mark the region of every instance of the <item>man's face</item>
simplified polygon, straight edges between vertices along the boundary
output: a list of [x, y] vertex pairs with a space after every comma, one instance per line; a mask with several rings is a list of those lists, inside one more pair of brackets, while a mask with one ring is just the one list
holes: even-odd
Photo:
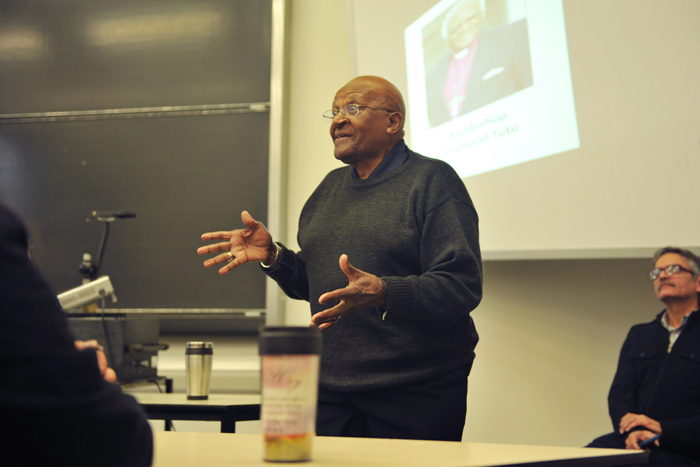
[[448, 42], [454, 53], [457, 53], [467, 48], [475, 39], [481, 30], [484, 19], [484, 15], [478, 0], [461, 5], [457, 11], [451, 17], [448, 24]]
[[[355, 164], [360, 161], [373, 158], [379, 156], [386, 147], [388, 138], [387, 127], [389, 113], [382, 111], [361, 107], [358, 115], [346, 117], [339, 111], [335, 118], [331, 121], [330, 133], [334, 143], [334, 154], [337, 159], [347, 164]], [[355, 80], [349, 83], [338, 91], [333, 102], [333, 109], [341, 109], [346, 105], [352, 103], [380, 108], [384, 108], [381, 102], [368, 96], [368, 91], [376, 90], [371, 83]]]
[[[662, 270], [658, 278], [654, 280], [654, 288], [657, 298], [662, 301], [671, 300], [685, 300], [691, 298], [697, 300], [698, 293], [700, 293], [700, 277], [693, 279], [692, 274], [682, 270], [671, 276]], [[691, 269], [688, 260], [682, 255], [675, 253], [666, 253], [657, 260], [654, 266], [656, 268], [663, 269], [672, 264], [677, 264], [687, 269]]]

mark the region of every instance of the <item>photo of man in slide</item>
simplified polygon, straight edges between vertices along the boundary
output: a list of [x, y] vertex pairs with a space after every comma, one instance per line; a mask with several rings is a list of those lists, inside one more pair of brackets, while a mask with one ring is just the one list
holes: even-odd
[[[496, 28], [484, 28], [486, 14], [480, 0], [460, 0], [451, 7], [445, 16], [440, 16], [426, 26], [423, 31], [426, 69], [426, 93], [430, 127], [437, 126], [533, 85], [527, 19], [523, 18]], [[434, 45], [438, 29], [442, 40], [438, 47]]]

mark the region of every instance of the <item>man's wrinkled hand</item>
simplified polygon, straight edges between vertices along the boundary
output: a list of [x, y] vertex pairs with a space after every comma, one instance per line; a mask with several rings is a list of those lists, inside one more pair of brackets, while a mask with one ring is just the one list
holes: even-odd
[[340, 267], [349, 280], [349, 286], [326, 293], [319, 297], [319, 304], [338, 302], [335, 306], [314, 315], [311, 321], [311, 326], [317, 326], [321, 329], [325, 329], [336, 323], [344, 316], [363, 308], [380, 307], [384, 305], [384, 291], [381, 278], [357, 269], [350, 264], [347, 255], [343, 254], [339, 260]]
[[[639, 430], [631, 432], [627, 437], [626, 442], [626, 449], [631, 449], [640, 450], [639, 443], [640, 443], [658, 434], [647, 430]], [[653, 443], [657, 446], [659, 446], [659, 441], [658, 439]]]
[[203, 263], [206, 268], [222, 263], [226, 263], [218, 272], [223, 275], [239, 266], [248, 262], [262, 262], [271, 263], [276, 253], [276, 248], [269, 233], [261, 222], [255, 221], [247, 211], [242, 211], [241, 218], [247, 228], [228, 231], [209, 232], [202, 234], [201, 239], [206, 241], [219, 240], [226, 240], [226, 241], [197, 248], [197, 253], [201, 255], [211, 253], [224, 252], [207, 260]]
[[631, 430], [636, 427], [645, 427], [646, 429], [656, 433], [661, 433], [661, 427], [659, 422], [642, 414], [627, 413], [622, 418], [620, 422], [619, 433], [623, 434]]

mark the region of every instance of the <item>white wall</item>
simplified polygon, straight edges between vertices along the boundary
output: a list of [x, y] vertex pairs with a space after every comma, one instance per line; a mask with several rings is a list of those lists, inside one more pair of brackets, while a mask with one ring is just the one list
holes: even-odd
[[[621, 344], [629, 327], [635, 323], [651, 319], [659, 308], [646, 275], [649, 260], [599, 260], [492, 262], [486, 264], [484, 300], [473, 315], [481, 337], [470, 381], [467, 422], [464, 439], [468, 441], [503, 443], [580, 446], [611, 429], [607, 412], [606, 399]], [[347, 4], [340, 0], [294, 0], [292, 4], [289, 168], [288, 237], [282, 241], [291, 248], [296, 248], [297, 221], [304, 202], [328, 171], [338, 166], [332, 155], [332, 144], [321, 114], [329, 108], [336, 90], [353, 77]], [[307, 325], [310, 317], [307, 302], [287, 300], [287, 324]]]
[[[296, 238], [299, 216], [304, 203], [326, 174], [331, 170], [342, 165], [333, 158], [333, 146], [328, 126], [321, 115], [331, 107], [336, 91], [353, 77], [350, 56], [350, 43], [346, 2], [342, 0], [296, 0], [291, 2], [291, 32], [289, 136], [287, 233], [289, 237], [282, 241], [289, 248], [298, 249]], [[309, 303], [289, 299], [286, 304], [287, 325], [308, 325], [310, 321]]]
[[477, 355], [469, 382], [468, 413], [464, 439], [469, 441], [572, 446], [585, 445], [595, 437], [613, 430], [607, 412], [606, 398], [614, 373], [620, 348], [630, 325], [649, 320], [662, 308], [655, 298], [646, 272], [650, 267], [650, 260], [628, 259], [624, 260], [566, 260], [489, 262], [485, 264], [484, 299], [473, 315], [481, 339], [476, 351]]

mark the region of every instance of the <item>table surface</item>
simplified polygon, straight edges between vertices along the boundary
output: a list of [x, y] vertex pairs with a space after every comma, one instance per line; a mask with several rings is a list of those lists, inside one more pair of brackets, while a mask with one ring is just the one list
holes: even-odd
[[[632, 451], [605, 449], [536, 446], [381, 439], [318, 437], [313, 440], [312, 462], [302, 464], [324, 467], [378, 467], [389, 466], [416, 467], [420, 466], [459, 467], [536, 465], [544, 461], [548, 467], [565, 466], [616, 466], [641, 463], [646, 463], [646, 454], [642, 451]], [[210, 467], [227, 467], [270, 466], [276, 464], [263, 461], [263, 440], [261, 435], [221, 433], [169, 432], [155, 432], [155, 452], [154, 467], [173, 467], [199, 465]]]
[[182, 393], [156, 393], [134, 392], [128, 392], [126, 393], [136, 398], [137, 402], [142, 405], [183, 406], [225, 407], [234, 406], [261, 405], [261, 396], [258, 394], [210, 394], [208, 400], [188, 400], [186, 394]]

